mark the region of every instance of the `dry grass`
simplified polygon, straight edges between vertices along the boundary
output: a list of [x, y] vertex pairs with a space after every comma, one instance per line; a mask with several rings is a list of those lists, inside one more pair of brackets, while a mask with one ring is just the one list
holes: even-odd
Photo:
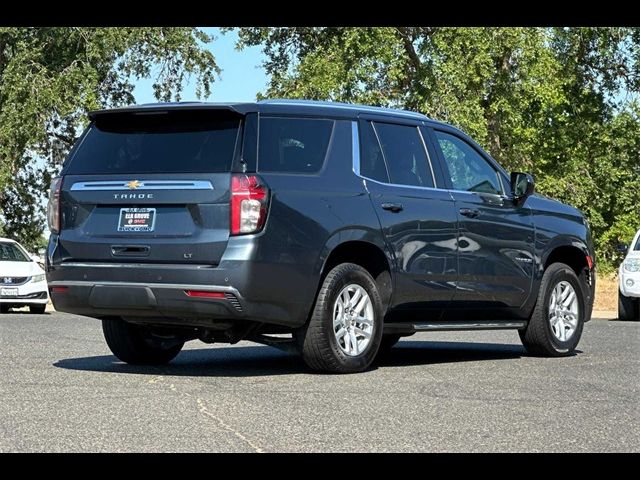
[[598, 311], [609, 310], [617, 310], [618, 290], [618, 281], [617, 274], [598, 274], [596, 280], [596, 288], [594, 306], [594, 310]]

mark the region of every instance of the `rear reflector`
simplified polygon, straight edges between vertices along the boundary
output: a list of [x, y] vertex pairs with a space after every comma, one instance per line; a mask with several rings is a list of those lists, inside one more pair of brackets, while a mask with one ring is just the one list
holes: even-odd
[[67, 293], [69, 288], [70, 287], [64, 286], [53, 286], [55, 287], [51, 287], [51, 293]]
[[209, 298], [225, 299], [225, 293], [223, 292], [201, 291], [193, 290], [185, 290], [186, 295], [190, 297]]
[[587, 255], [586, 258], [586, 259], [588, 266], [589, 270], [592, 270], [593, 268], [593, 261], [591, 257], [592, 256]]

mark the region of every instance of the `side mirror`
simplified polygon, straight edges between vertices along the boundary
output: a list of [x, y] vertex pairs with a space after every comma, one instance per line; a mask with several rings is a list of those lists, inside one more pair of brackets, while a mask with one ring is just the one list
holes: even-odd
[[628, 250], [629, 246], [621, 243], [617, 245], [617, 251], [622, 254], [626, 254]]
[[513, 198], [517, 202], [523, 202], [529, 196], [534, 193], [535, 185], [534, 179], [531, 174], [520, 172], [511, 172], [511, 190]]

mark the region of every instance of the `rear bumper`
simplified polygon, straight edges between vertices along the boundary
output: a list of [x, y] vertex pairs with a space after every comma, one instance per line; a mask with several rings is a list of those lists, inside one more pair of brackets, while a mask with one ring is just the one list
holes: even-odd
[[[195, 265], [123, 264], [78, 263], [57, 265], [50, 265], [47, 277], [52, 301], [57, 311], [100, 318], [109, 316], [134, 317], [137, 322], [199, 327], [213, 326], [238, 320], [246, 320], [292, 327], [300, 326], [306, 320], [305, 305], [289, 302], [287, 295], [269, 296], [261, 286], [269, 269], [260, 267], [253, 262], [234, 261], [218, 267]], [[196, 297], [186, 294], [190, 290], [219, 293], [221, 298]], [[275, 280], [271, 278], [267, 282], [272, 286]]]
[[[246, 319], [251, 308], [235, 288], [226, 286], [208, 286], [188, 284], [153, 284], [118, 282], [56, 281], [50, 282], [52, 300], [56, 310], [94, 317], [113, 316], [148, 317], [150, 321], [164, 323], [179, 323], [185, 325], [208, 325], [213, 320], [241, 318]], [[202, 298], [189, 296], [187, 292], [192, 290], [220, 293], [220, 298]]]

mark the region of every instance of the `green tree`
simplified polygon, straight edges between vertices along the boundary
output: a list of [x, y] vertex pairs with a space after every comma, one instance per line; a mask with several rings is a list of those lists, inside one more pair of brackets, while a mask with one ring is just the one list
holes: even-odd
[[29, 28], [0, 27], [0, 231], [25, 243], [27, 249], [35, 246], [44, 227], [43, 197], [51, 178], [61, 168], [52, 159], [52, 146], [57, 142], [65, 154], [70, 148], [86, 123], [86, 111], [93, 109], [134, 103], [132, 79], [154, 76], [154, 95], [160, 101], [179, 100], [182, 87], [188, 76], [195, 75], [197, 80], [197, 94], [206, 96], [219, 70], [212, 54], [203, 47], [212, 38], [196, 28], [143, 28], [135, 27], [99, 28], [83, 27]]
[[261, 45], [266, 56], [264, 67], [271, 80], [263, 96], [331, 100], [404, 108], [422, 112], [433, 118], [457, 125], [471, 135], [507, 169], [532, 171], [537, 179], [538, 191], [574, 205], [584, 211], [592, 226], [599, 259], [610, 269], [617, 241], [628, 237], [640, 224], [637, 197], [640, 162], [640, 125], [638, 95], [640, 88], [640, 28], [472, 28], [392, 27], [358, 28], [328, 27], [239, 28], [239, 48]]

